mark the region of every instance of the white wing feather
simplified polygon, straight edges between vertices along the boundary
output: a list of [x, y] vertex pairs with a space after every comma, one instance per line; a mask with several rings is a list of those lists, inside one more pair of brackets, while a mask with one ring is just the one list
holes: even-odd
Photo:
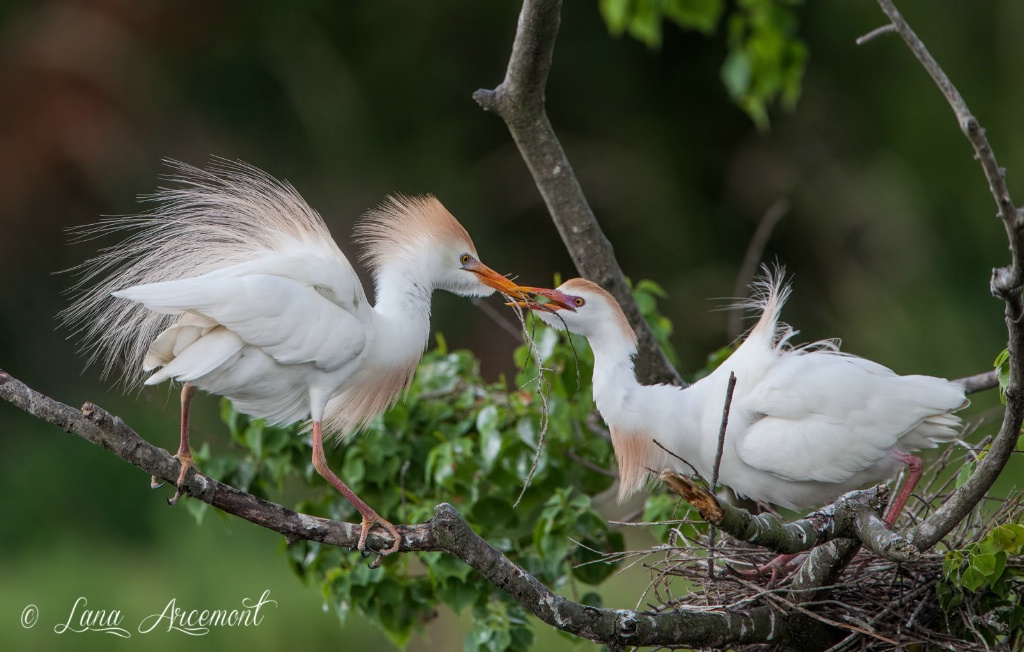
[[314, 363], [318, 367], [329, 372], [335, 371], [354, 359], [363, 350], [366, 340], [365, 326], [356, 315], [326, 298], [311, 286], [291, 278], [262, 274], [250, 274], [240, 277], [209, 275], [189, 279], [137, 286], [116, 292], [114, 296], [135, 301], [154, 311], [169, 314], [185, 312], [196, 313], [225, 327], [237, 335], [242, 343], [259, 347], [278, 362], [284, 364]]
[[[173, 161], [167, 161], [176, 174], [170, 178], [181, 186], [163, 190], [148, 198], [157, 206], [144, 215], [108, 219], [95, 226], [78, 230], [83, 239], [129, 232], [129, 237], [81, 266], [76, 300], [59, 317], [81, 337], [92, 362], [101, 362], [105, 373], [124, 366], [122, 381], [126, 386], [143, 377], [159, 357], [188, 339], [201, 336], [204, 327], [185, 322], [179, 313], [189, 308], [180, 296], [173, 311], [153, 312], [142, 302], [130, 304], [113, 294], [133, 288], [175, 282], [216, 272], [220, 268], [233, 266], [237, 277], [247, 267], [263, 267], [260, 273], [295, 278], [295, 260], [328, 262], [326, 276], [297, 275], [325, 299], [364, 321], [368, 302], [351, 264], [337, 246], [320, 216], [288, 185], [245, 163], [216, 159], [207, 171]], [[179, 331], [160, 340], [161, 334], [177, 326]], [[240, 323], [248, 321], [244, 315], [233, 315]], [[302, 357], [306, 354], [294, 352], [281, 354]]]
[[891, 449], [900, 448], [910, 452], [956, 438], [960, 419], [946, 413], [964, 405], [963, 390], [943, 379], [920, 376], [900, 376], [884, 366], [865, 359], [832, 351], [796, 351], [785, 352], [750, 392], [737, 399], [736, 406], [759, 417], [736, 438], [736, 451], [745, 464], [789, 480], [839, 483], [872, 466], [887, 456]]

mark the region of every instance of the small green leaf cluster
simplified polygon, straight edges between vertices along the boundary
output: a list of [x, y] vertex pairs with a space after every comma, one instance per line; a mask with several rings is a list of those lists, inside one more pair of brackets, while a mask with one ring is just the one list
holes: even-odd
[[[443, 338], [422, 359], [408, 395], [363, 432], [326, 451], [329, 465], [363, 499], [395, 524], [429, 521], [438, 502], [451, 502], [478, 533], [549, 587], [579, 592], [592, 603], [599, 603], [598, 594], [584, 587], [598, 585], [617, 568], [594, 552], [620, 552], [624, 541], [592, 507], [590, 497], [612, 486], [613, 452], [609, 441], [588, 431], [585, 425], [594, 408], [589, 387], [592, 365], [587, 348], [544, 328], [536, 339], [548, 372], [541, 376], [527, 364], [531, 353], [525, 345], [514, 354], [523, 369], [514, 387], [482, 380], [477, 360], [467, 351], [448, 351]], [[458, 612], [471, 609], [474, 626], [464, 642], [468, 650], [526, 650], [533, 641], [525, 611], [460, 561], [442, 553], [389, 556], [379, 569], [371, 569], [359, 554], [303, 540], [287, 548], [288, 561], [298, 576], [321, 585], [325, 601], [343, 621], [354, 610], [378, 625], [400, 647], [445, 604]], [[199, 460], [204, 472], [259, 495], [283, 490], [304, 496], [295, 508], [308, 514], [358, 522], [356, 510], [315, 472], [310, 461], [309, 435], [300, 428], [274, 428], [236, 413], [225, 401], [223, 417], [245, 455]], [[533, 476], [517, 507], [513, 507], [533, 462], [543, 433], [544, 442]]]
[[717, 27], [724, 11], [724, 0], [600, 0], [600, 11], [610, 32], [617, 37], [625, 33], [653, 48], [660, 47], [662, 40], [662, 25], [666, 19], [684, 29], [692, 29], [707, 35], [712, 34]]
[[[1024, 525], [1017, 523], [1006, 523], [993, 528], [983, 539], [960, 550], [951, 550], [946, 553], [942, 569], [945, 582], [936, 583], [936, 591], [943, 611], [949, 612], [960, 606], [969, 596], [978, 600], [979, 610], [988, 616], [972, 623], [973, 631], [984, 638], [989, 647], [1011, 641], [1024, 642], [1024, 596], [1020, 591], [1020, 580], [1024, 574], [1019, 565], [1008, 565], [1008, 558], [1017, 557], [1024, 551]], [[962, 636], [971, 636], [971, 631], [956, 632]]]
[[[723, 83], [736, 104], [744, 110], [759, 129], [768, 129], [768, 109], [777, 100], [787, 109], [794, 107], [800, 95], [802, 80], [808, 57], [808, 47], [797, 35], [797, 16], [795, 8], [802, 0], [739, 0], [725, 19], [728, 51], [720, 72]], [[600, 0], [600, 11], [610, 32], [616, 36], [626, 33], [654, 49], [661, 46], [663, 23], [667, 20], [684, 29], [692, 29], [707, 35], [713, 34], [722, 22], [725, 11], [724, 0]]]
[[750, 117], [758, 128], [764, 130], [769, 127], [768, 108], [772, 102], [779, 100], [784, 108], [791, 110], [799, 99], [802, 80], [808, 56], [807, 45], [797, 37], [797, 16], [793, 8], [800, 0], [740, 0], [737, 11], [728, 18], [728, 40], [729, 52], [721, 70], [722, 80], [733, 99]]
[[1010, 370], [1009, 366], [1010, 356], [1008, 348], [1004, 348], [995, 359], [993, 364], [998, 382], [999, 388], [999, 394], [1001, 402], [1006, 405], [1006, 389], [1009, 382], [1010, 374]]

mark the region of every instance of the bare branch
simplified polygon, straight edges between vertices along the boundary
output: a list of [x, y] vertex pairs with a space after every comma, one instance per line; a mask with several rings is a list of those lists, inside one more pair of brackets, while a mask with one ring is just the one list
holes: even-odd
[[636, 373], [641, 382], [685, 385], [658, 345], [653, 333], [642, 316], [608, 240], [593, 214], [575, 174], [546, 114], [544, 103], [544, 93], [559, 25], [561, 0], [524, 0], [505, 78], [494, 90], [479, 89], [473, 96], [480, 106], [496, 113], [504, 120], [528, 167], [579, 273], [602, 286], [616, 297], [639, 338], [639, 353], [636, 359]]
[[895, 27], [891, 24], [887, 24], [873, 30], [872, 31], [857, 38], [854, 42], [858, 45], [863, 45], [880, 36], [895, 31]]
[[951, 381], [963, 385], [966, 394], [970, 394], [996, 388], [999, 384], [996, 372], [993, 370], [958, 379]]

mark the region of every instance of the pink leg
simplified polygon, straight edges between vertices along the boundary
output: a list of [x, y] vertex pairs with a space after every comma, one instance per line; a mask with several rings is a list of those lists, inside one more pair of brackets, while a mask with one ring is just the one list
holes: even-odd
[[[175, 505], [181, 496], [185, 478], [189, 468], [195, 466], [191, 453], [189, 439], [190, 407], [191, 401], [197, 389], [186, 383], [182, 387], [181, 400], [180, 441], [178, 451], [173, 457], [179, 460], [181, 466], [174, 496], [168, 499], [168, 505]], [[154, 475], [151, 481], [151, 486], [158, 487], [162, 484]]]
[[910, 497], [912, 492], [922, 475], [923, 464], [921, 458], [901, 451], [894, 451], [894, 455], [902, 462], [908, 466], [907, 475], [904, 483], [899, 493], [890, 505], [889, 511], [885, 517], [885, 521], [891, 525], [894, 525], [901, 511]]
[[791, 575], [799, 566], [798, 560], [808, 554], [805, 552], [787, 554], [780, 554], [762, 566], [747, 570], [731, 569], [742, 577], [749, 579], [759, 579], [769, 573], [768, 587], [774, 587], [777, 581], [782, 581]]
[[357, 547], [360, 552], [364, 552], [368, 532], [375, 523], [388, 531], [395, 538], [392, 547], [379, 552], [382, 557], [398, 551], [401, 541], [401, 537], [396, 527], [391, 523], [381, 517], [349, 488], [340, 479], [327, 465], [323, 447], [321, 425], [320, 421], [313, 421], [313, 453], [312, 462], [318, 473], [347, 498], [360, 513], [362, 517], [361, 533]]

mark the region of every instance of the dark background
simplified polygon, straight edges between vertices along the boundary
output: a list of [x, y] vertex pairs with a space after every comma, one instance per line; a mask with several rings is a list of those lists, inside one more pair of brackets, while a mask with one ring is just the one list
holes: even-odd
[[[291, 182], [325, 218], [345, 252], [353, 220], [389, 192], [435, 193], [469, 230], [485, 263], [536, 285], [576, 274], [502, 120], [479, 109], [470, 94], [503, 78], [519, 8], [517, 3], [396, 2], [5, 2], [0, 8], [0, 366], [42, 392], [74, 405], [91, 399], [122, 417], [153, 442], [174, 450], [178, 405], [167, 386], [123, 396], [84, 362], [56, 320], [74, 276], [56, 273], [92, 257], [101, 243], [69, 244], [65, 228], [137, 210], [136, 197], [157, 188], [163, 156], [203, 166], [211, 155], [242, 159]], [[990, 269], [1008, 261], [1004, 234], [981, 172], [946, 103], [903, 44], [891, 34], [859, 47], [853, 40], [884, 22], [873, 2], [812, 2], [798, 14], [811, 57], [797, 110], [772, 116], [772, 131], [761, 134], [729, 100], [717, 73], [725, 53], [724, 36], [708, 38], [667, 26], [661, 51], [609, 36], [594, 1], [567, 2], [546, 97], [549, 115], [628, 277], [656, 279], [669, 293], [661, 308], [673, 320], [684, 373], [702, 367], [706, 353], [727, 342], [726, 317], [709, 298], [730, 296], [744, 252], [760, 217], [780, 198], [792, 204], [764, 252], [795, 274], [796, 291], [784, 315], [808, 339], [842, 336], [846, 350], [873, 358], [901, 372], [957, 377], [985, 371], [1005, 344], [1002, 307], [987, 291]], [[340, 641], [336, 618], [322, 609], [318, 588], [302, 586], [286, 569], [280, 537], [210, 514], [198, 528], [186, 509], [167, 509], [142, 472], [0, 403], [0, 636], [29, 647], [176, 646], [182, 636], [54, 635], [79, 595], [89, 598], [89, 608], [122, 610], [129, 629], [173, 598], [188, 608], [231, 608], [269, 588], [279, 603], [257, 630], [218, 632], [188, 643], [224, 647], [259, 640], [311, 644]], [[1024, 133], [1019, 127], [1024, 88], [1024, 5], [1006, 1], [901, 6], [987, 130], [1012, 191], [1022, 192]], [[488, 378], [511, 372], [514, 340], [469, 302], [439, 293], [433, 322], [454, 347], [469, 347], [483, 359]], [[199, 398], [194, 440], [228, 451], [213, 399]], [[413, 647], [460, 646], [462, 625], [448, 615]], [[354, 646], [381, 638], [371, 629], [354, 616], [345, 631]], [[23, 607], [37, 603], [41, 621], [30, 631], [17, 624]], [[992, 393], [975, 399], [970, 418], [991, 417]]]

